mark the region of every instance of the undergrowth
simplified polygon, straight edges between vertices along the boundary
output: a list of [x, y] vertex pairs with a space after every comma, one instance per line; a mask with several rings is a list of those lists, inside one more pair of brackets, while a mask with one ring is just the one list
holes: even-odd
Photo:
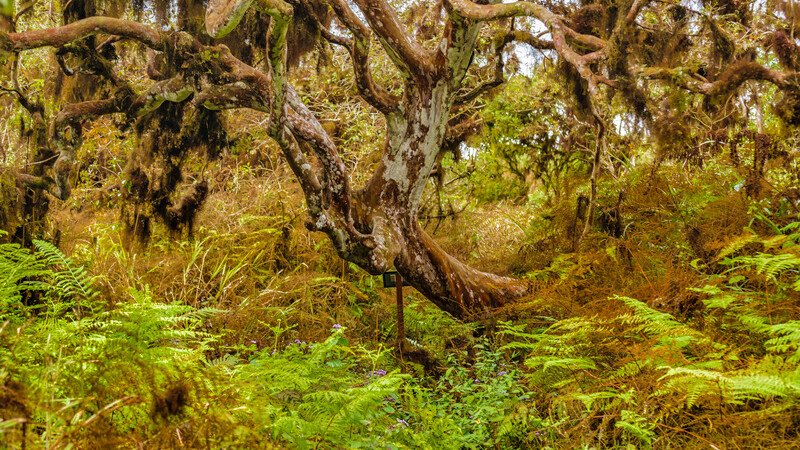
[[[800, 250], [797, 221], [778, 230], [779, 234], [763, 238], [751, 232], [732, 240], [718, 255], [714, 265], [720, 269], [702, 277], [702, 285], [688, 289], [702, 298], [703, 310], [690, 319], [680, 318], [633, 298], [614, 294], [604, 305], [605, 311], [617, 312], [555, 320], [548, 327], [531, 329], [519, 324], [502, 323], [500, 334], [509, 342], [502, 346], [524, 362], [528, 384], [542, 393], [533, 396], [535, 405], [548, 412], [551, 423], [568, 422], [573, 425], [565, 430], [573, 442], [585, 445], [652, 447], [680, 447], [687, 445], [725, 446], [731, 435], [760, 446], [789, 445], [796, 443], [800, 408], [800, 312]], [[761, 251], [750, 253], [743, 250], [750, 243]], [[755, 423], [771, 432], [756, 431]]]
[[[637, 286], [609, 276], [613, 267], [637, 271], [650, 288], [661, 286], [657, 276], [678, 273], [665, 263], [641, 267], [636, 250], [627, 254], [624, 240], [605, 240], [596, 253], [565, 254], [526, 274], [546, 297], [530, 299], [529, 308], [549, 307], [493, 324], [461, 324], [409, 292], [405, 311], [408, 353], [402, 361], [391, 347], [396, 331], [392, 292], [384, 291], [373, 278], [328, 256], [331, 249], [280, 230], [288, 225], [277, 218], [253, 216], [225, 233], [200, 227], [195, 241], [157, 241], [149, 252], [135, 252], [124, 246], [115, 227], [95, 224], [95, 240], [76, 245], [69, 257], [49, 242], [36, 241], [33, 249], [0, 243], [0, 439], [10, 448], [68, 448], [72, 447], [137, 448], [600, 448], [793, 447], [800, 421], [800, 222], [754, 226], [716, 246], [715, 253], [691, 261], [681, 252], [675, 259], [693, 272], [647, 298], [636, 298]], [[279, 245], [320, 255], [274, 263]], [[601, 277], [609, 277], [610, 283], [584, 301], [577, 294]], [[566, 292], [576, 300], [552, 300]]]

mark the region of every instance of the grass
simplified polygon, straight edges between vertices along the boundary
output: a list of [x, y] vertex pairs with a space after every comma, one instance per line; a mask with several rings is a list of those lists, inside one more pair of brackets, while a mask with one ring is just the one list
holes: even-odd
[[[623, 214], [630, 225], [624, 238], [614, 238], [598, 229], [586, 236], [579, 253], [570, 253], [570, 200], [472, 208], [438, 228], [447, 248], [466, 260], [483, 261], [484, 268], [525, 276], [537, 286], [535, 294], [482, 323], [460, 324], [408, 289], [405, 325], [412, 350], [403, 361], [394, 352], [394, 293], [380, 287], [379, 280], [338, 259], [326, 240], [303, 229], [303, 209], [295, 186], [277, 183], [280, 173], [260, 177], [245, 170], [221, 176], [197, 223], [194, 239], [176, 239], [158, 230], [147, 249], [128, 244], [112, 212], [85, 213], [79, 207], [59, 210], [55, 216], [68, 260], [60, 260], [52, 249], [25, 257], [42, 259], [32, 275], [41, 284], [33, 291], [15, 281], [8, 286], [19, 291], [25, 314], [6, 315], [0, 348], [0, 433], [12, 446], [63, 448], [101, 443], [106, 447], [193, 448], [243, 447], [343, 448], [385, 446], [391, 448], [789, 448], [796, 442], [799, 416], [797, 246], [796, 227], [756, 218], [747, 202], [725, 190], [726, 183], [679, 176], [662, 178], [648, 186], [632, 181]], [[60, 272], [86, 278], [82, 293], [58, 283]], [[619, 186], [605, 186], [611, 200]]]

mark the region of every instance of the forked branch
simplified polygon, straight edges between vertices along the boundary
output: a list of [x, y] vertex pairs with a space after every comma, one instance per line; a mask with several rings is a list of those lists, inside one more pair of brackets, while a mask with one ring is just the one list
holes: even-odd
[[395, 10], [384, 0], [354, 0], [365, 17], [370, 26], [390, 57], [398, 68], [409, 78], [422, 80], [436, 73], [434, 61], [434, 53], [426, 49], [410, 37], [401, 24]]
[[396, 112], [399, 106], [400, 99], [395, 96], [379, 85], [374, 80], [370, 66], [369, 56], [371, 31], [358, 19], [345, 0], [330, 0], [331, 5], [338, 19], [353, 34], [353, 39], [349, 39], [338, 36], [325, 27], [321, 27], [323, 36], [331, 42], [345, 47], [350, 54], [353, 61], [354, 75], [356, 85], [362, 98], [379, 111], [385, 114]]

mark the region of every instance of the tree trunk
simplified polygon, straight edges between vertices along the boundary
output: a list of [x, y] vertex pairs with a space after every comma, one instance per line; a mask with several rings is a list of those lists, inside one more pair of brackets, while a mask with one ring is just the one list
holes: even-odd
[[461, 262], [441, 249], [437, 243], [420, 228], [416, 218], [404, 225], [402, 251], [395, 260], [395, 267], [407, 282], [414, 287], [439, 308], [458, 318], [465, 319], [478, 319], [487, 315], [494, 309], [501, 307], [529, 293], [531, 288], [526, 282], [479, 271]]
[[447, 253], [420, 227], [417, 216], [422, 195], [442, 146], [450, 108], [451, 96], [449, 84], [443, 80], [431, 86], [416, 86], [407, 99], [403, 114], [389, 115], [386, 148], [381, 163], [367, 186], [356, 195], [357, 222], [362, 229], [380, 237], [379, 251], [389, 264], [393, 265], [406, 281], [441, 309], [460, 319], [476, 319], [529, 293], [529, 285], [523, 281], [481, 272], [459, 261]]

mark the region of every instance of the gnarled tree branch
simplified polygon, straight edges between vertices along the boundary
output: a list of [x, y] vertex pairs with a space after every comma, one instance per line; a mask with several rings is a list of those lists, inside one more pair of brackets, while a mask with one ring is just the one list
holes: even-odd
[[369, 30], [355, 15], [344, 0], [329, 0], [340, 22], [351, 31], [354, 39], [348, 39], [337, 36], [327, 28], [322, 27], [323, 36], [329, 41], [345, 47], [353, 60], [355, 82], [361, 96], [372, 106], [384, 114], [389, 114], [397, 111], [400, 100], [374, 81], [369, 63], [370, 34]]
[[407, 77], [420, 80], [432, 75], [436, 72], [433, 60], [433, 53], [421, 46], [408, 35], [401, 24], [394, 9], [384, 0], [355, 0], [370, 26], [390, 57], [401, 71], [405, 73]]

